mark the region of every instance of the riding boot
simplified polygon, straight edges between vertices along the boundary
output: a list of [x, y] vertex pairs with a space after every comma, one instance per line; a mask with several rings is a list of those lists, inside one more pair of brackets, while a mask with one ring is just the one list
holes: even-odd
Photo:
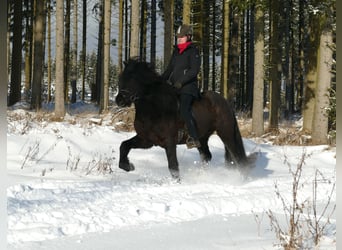
[[188, 137], [187, 141], [186, 139], [186, 144], [188, 149], [194, 148], [198, 148], [202, 146], [201, 145], [200, 141], [195, 139], [192, 137]]
[[192, 116], [187, 123], [188, 130], [189, 132], [189, 136], [187, 140], [186, 141], [187, 148], [191, 149], [196, 147], [197, 148], [201, 147], [201, 144], [198, 138], [197, 130], [196, 127], [195, 122]]

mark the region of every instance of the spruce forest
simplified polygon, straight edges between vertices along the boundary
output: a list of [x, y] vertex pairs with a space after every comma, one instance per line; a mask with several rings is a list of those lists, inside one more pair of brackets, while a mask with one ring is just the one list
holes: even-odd
[[[57, 120], [63, 120], [66, 113], [66, 105], [80, 101], [98, 105], [99, 113], [107, 112], [115, 105], [114, 98], [117, 88], [118, 77], [123, 68], [123, 62], [133, 57], [150, 62], [162, 73], [170, 59], [175, 40], [175, 32], [182, 23], [192, 24], [194, 32], [193, 40], [200, 49], [202, 62], [199, 85], [202, 91], [209, 90], [217, 91], [233, 104], [237, 114], [251, 119], [250, 135], [261, 136], [267, 133], [277, 133], [281, 124], [298, 118], [302, 119], [301, 133], [310, 135], [312, 144], [325, 144], [334, 143], [336, 136], [336, 0], [232, 0], [228, 1], [218, 0], [165, 0], [161, 1], [153, 0], [7, 0], [7, 49], [8, 95], [7, 103], [9, 107], [24, 102], [31, 111], [40, 112], [45, 104], [54, 104], [54, 109], [51, 115]], [[91, 23], [96, 25], [96, 47], [91, 48], [89, 27]]]

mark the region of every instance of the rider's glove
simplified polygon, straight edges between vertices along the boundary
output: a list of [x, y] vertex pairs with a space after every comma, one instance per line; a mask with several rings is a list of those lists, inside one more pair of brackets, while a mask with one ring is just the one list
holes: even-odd
[[175, 88], [180, 89], [182, 86], [183, 85], [179, 82], [176, 82], [174, 85]]

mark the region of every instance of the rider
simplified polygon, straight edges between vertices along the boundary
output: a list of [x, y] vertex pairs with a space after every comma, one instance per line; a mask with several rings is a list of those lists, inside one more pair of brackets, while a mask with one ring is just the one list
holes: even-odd
[[199, 51], [192, 42], [192, 36], [193, 34], [191, 25], [183, 24], [178, 29], [176, 33], [177, 39], [177, 46], [175, 46], [171, 59], [162, 77], [165, 79], [177, 89], [180, 95], [180, 114], [182, 119], [184, 120], [189, 133], [189, 137], [186, 142], [188, 148], [200, 147], [201, 145], [199, 139], [195, 121], [192, 115], [192, 111], [191, 109], [193, 101], [199, 97], [198, 81], [197, 76], [200, 70], [201, 62]]

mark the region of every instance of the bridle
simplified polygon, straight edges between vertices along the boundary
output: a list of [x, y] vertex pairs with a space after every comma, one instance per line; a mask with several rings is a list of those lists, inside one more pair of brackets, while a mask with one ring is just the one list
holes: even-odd
[[128, 96], [128, 99], [132, 102], [134, 102], [138, 100], [139, 98], [138, 94], [136, 93], [130, 94], [130, 91], [129, 91], [125, 89], [121, 89], [119, 92], [126, 100]]

